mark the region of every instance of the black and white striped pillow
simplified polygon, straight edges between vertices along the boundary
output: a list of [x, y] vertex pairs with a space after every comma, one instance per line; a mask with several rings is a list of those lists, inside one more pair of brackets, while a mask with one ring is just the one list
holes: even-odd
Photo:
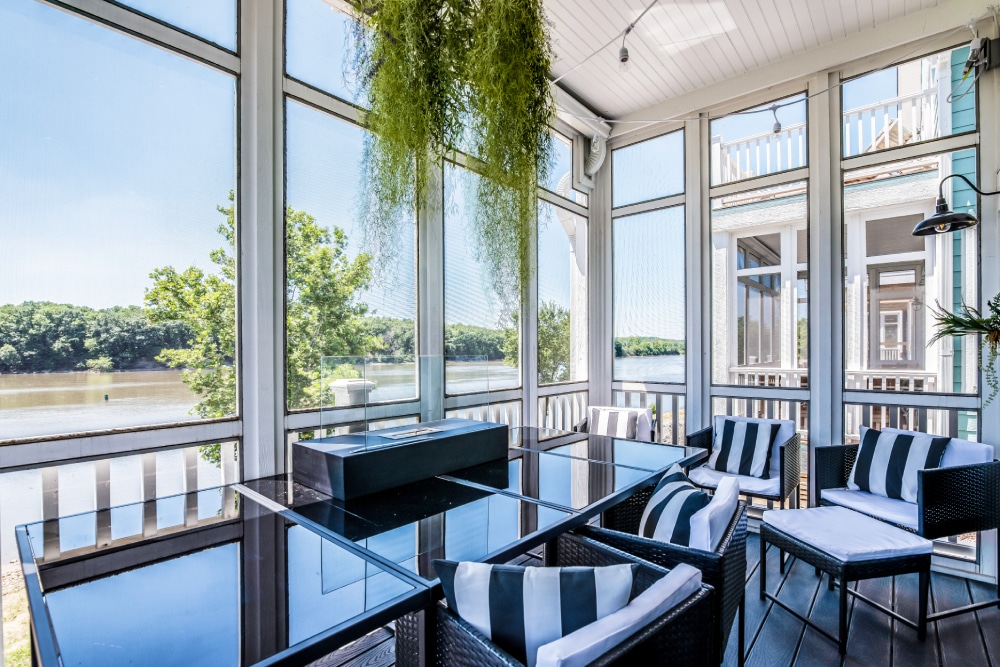
[[571, 633], [626, 606], [631, 594], [635, 565], [628, 564], [603, 567], [527, 567], [435, 560], [433, 564], [451, 610], [519, 660], [533, 667], [536, 661], [538, 647]]
[[[619, 409], [604, 407], [591, 407], [590, 410], [588, 431], [593, 434], [630, 439], [636, 439], [638, 430], [639, 410]], [[645, 433], [642, 437], [649, 437]]]
[[883, 432], [863, 426], [860, 433], [861, 441], [856, 459], [848, 483], [848, 489], [863, 490], [877, 495], [917, 503], [918, 470], [938, 468], [950, 439], [946, 437]]
[[692, 483], [676, 464], [660, 480], [647, 504], [640, 521], [639, 532], [640, 536], [681, 546], [691, 546], [691, 517], [710, 504], [711, 498], [708, 493], [700, 490]]
[[778, 423], [757, 422], [750, 420], [739, 420], [725, 419], [721, 431], [716, 433], [713, 442], [713, 450], [707, 466], [722, 472], [766, 479], [771, 478], [770, 461], [771, 449], [780, 427]]

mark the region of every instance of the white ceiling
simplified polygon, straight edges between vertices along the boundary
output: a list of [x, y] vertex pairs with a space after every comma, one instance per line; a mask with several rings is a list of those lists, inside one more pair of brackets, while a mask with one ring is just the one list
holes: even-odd
[[[605, 118], [615, 118], [795, 56], [827, 44], [864, 32], [947, 2], [943, 0], [662, 0], [645, 15], [625, 41], [631, 55], [631, 71], [623, 76], [618, 69], [619, 39], [559, 82], [564, 87]], [[555, 60], [551, 71], [555, 78], [565, 73], [633, 22], [651, 0], [543, 0], [551, 26]], [[934, 26], [927, 26], [928, 33], [936, 31]]]

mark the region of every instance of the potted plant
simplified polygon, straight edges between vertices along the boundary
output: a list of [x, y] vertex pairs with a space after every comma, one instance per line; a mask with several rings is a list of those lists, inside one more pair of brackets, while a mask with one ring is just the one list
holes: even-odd
[[[963, 303], [958, 312], [950, 312], [938, 303], [931, 311], [935, 319], [936, 331], [930, 343], [949, 336], [980, 336], [980, 351], [984, 346], [989, 350], [985, 368], [985, 379], [990, 388], [990, 393], [983, 405], [989, 404], [997, 395], [1000, 390], [996, 368], [996, 361], [1000, 344], [1000, 294], [996, 294], [988, 303], [989, 315], [984, 317], [975, 307]], [[982, 358], [980, 354], [980, 366], [982, 369]]]

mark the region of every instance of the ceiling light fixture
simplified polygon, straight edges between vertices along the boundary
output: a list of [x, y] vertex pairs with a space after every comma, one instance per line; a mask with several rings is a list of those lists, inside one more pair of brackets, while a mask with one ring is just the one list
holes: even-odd
[[630, 57], [628, 49], [625, 45], [625, 40], [627, 36], [633, 28], [635, 24], [631, 24], [624, 30], [622, 45], [619, 51], [619, 72], [624, 75], [629, 73], [630, 69]]
[[950, 178], [960, 178], [973, 190], [982, 196], [999, 195], [1000, 191], [994, 192], [984, 192], [977, 188], [968, 178], [960, 174], [950, 174], [939, 181], [939, 191], [935, 214], [917, 224], [912, 232], [912, 236], [924, 236], [947, 233], [972, 227], [978, 224], [978, 219], [970, 213], [956, 212], [951, 211], [943, 195], [943, 183]]

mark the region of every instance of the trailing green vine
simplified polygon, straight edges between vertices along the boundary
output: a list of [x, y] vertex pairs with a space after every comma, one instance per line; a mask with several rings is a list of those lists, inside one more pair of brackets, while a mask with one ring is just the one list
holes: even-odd
[[476, 253], [499, 300], [502, 317], [509, 317], [517, 308], [521, 291], [530, 277], [528, 254], [536, 217], [536, 185], [548, 173], [551, 154], [548, 124], [554, 110], [548, 79], [551, 51], [541, 0], [355, 0], [359, 21], [355, 30], [354, 78], [360, 83], [362, 104], [369, 107], [360, 210], [366, 245], [383, 266], [394, 256], [404, 225], [426, 193], [429, 166], [441, 163], [448, 150], [460, 146], [475, 156], [470, 167], [479, 172], [470, 222]]

